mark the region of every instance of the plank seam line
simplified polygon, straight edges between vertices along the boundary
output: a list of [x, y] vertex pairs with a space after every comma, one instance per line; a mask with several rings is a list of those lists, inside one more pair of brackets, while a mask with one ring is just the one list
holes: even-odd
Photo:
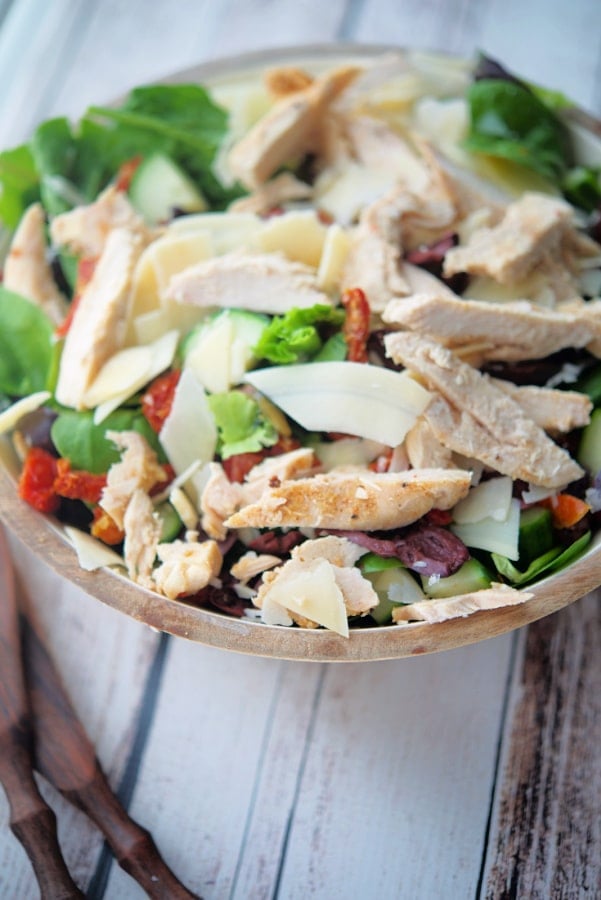
[[313, 742], [313, 737], [317, 720], [317, 714], [321, 703], [328, 664], [322, 663], [318, 682], [313, 700], [304, 747], [297, 774], [294, 792], [284, 831], [279, 863], [274, 882], [272, 898], [277, 898], [279, 894], [288, 847], [291, 835], [293, 822], [311, 746]]
[[[247, 813], [245, 820], [240, 846], [240, 850], [236, 864], [229, 895], [230, 899], [234, 896], [239, 878], [249, 833], [267, 756], [267, 750], [270, 738], [273, 732], [276, 708], [282, 692], [283, 677], [278, 677], [276, 687], [270, 703], [259, 751], [259, 763], [256, 770]], [[284, 663], [280, 663], [277, 673], [281, 676]]]
[[[135, 730], [134, 740], [116, 792], [117, 796], [125, 810], [129, 810], [149, 735], [153, 725], [170, 642], [170, 635], [162, 632], [147, 677]], [[87, 900], [100, 900], [104, 897], [114, 860], [114, 856], [105, 840], [86, 894]]]
[[517, 651], [519, 634], [515, 631], [512, 637], [512, 642], [503, 695], [503, 699], [494, 759], [494, 772], [490, 792], [486, 822], [483, 841], [480, 869], [475, 892], [475, 900], [480, 900], [484, 886], [484, 879], [488, 855], [488, 848], [492, 826], [493, 813], [498, 783], [500, 779], [499, 769], [504, 741], [505, 727], [508, 719], [509, 703], [517, 658]]
[[349, 40], [355, 38], [358, 29], [358, 25], [365, 5], [365, 0], [347, 0], [336, 34], [336, 40]]

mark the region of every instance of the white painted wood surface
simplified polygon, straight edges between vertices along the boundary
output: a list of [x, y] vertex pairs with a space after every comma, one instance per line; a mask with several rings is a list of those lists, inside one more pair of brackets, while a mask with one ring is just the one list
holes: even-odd
[[[152, 831], [162, 852], [182, 880], [206, 898], [380, 898], [601, 896], [596, 885], [601, 838], [590, 822], [595, 821], [595, 798], [585, 803], [583, 783], [599, 784], [601, 713], [593, 690], [599, 687], [598, 594], [525, 633], [434, 657], [338, 667], [246, 658], [160, 636], [98, 604], [38, 565], [15, 543], [15, 560], [44, 623], [51, 650], [114, 788], [119, 789], [135, 817]], [[217, 56], [274, 46], [350, 40], [408, 45], [470, 54], [480, 47], [534, 80], [561, 88], [592, 111], [601, 112], [601, 6], [597, 1], [513, 0], [275, 0], [1, 0], [0, 17], [0, 145], [20, 142], [43, 116], [79, 113], [89, 103], [121, 94], [131, 86]], [[138, 898], [143, 893], [102, 851], [102, 842], [83, 817], [50, 791], [68, 864], [89, 897]], [[550, 832], [544, 804], [528, 818], [519, 802], [523, 783], [515, 779], [512, 764], [521, 758], [521, 775], [541, 787], [533, 743], [520, 744], [519, 724], [526, 718], [533, 733], [559, 702], [554, 690], [572, 699], [548, 734], [555, 751], [544, 758], [545, 786], [554, 817]], [[29, 862], [7, 828], [6, 800], [0, 791], [0, 899], [15, 900], [38, 897]], [[568, 796], [581, 796], [568, 853], [560, 865], [548, 846], [565, 825], [559, 808]], [[538, 851], [534, 854], [520, 826], [533, 824]], [[533, 687], [549, 675], [551, 685], [545, 696], [532, 695]], [[581, 781], [571, 787], [564, 771], [568, 760]], [[542, 660], [541, 647], [549, 643], [558, 651]]]

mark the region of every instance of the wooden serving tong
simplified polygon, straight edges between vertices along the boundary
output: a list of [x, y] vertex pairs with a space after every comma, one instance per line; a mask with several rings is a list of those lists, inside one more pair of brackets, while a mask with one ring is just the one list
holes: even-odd
[[196, 897], [181, 884], [162, 859], [150, 834], [130, 818], [112, 792], [95, 756], [95, 752], [73, 708], [47, 651], [27, 611], [22, 611], [23, 652], [22, 656], [14, 573], [5, 536], [0, 526], [0, 779], [4, 786], [11, 810], [10, 827], [25, 849], [32, 863], [43, 900], [84, 897], [72, 880], [62, 857], [56, 835], [56, 818], [39, 793], [33, 774], [33, 767], [56, 787], [68, 800], [84, 811], [101, 830], [123, 869], [136, 879], [150, 897], [159, 900], [190, 900]]

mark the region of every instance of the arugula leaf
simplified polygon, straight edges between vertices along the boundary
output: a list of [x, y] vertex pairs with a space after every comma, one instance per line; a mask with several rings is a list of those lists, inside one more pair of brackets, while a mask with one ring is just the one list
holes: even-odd
[[17, 225], [25, 209], [39, 198], [39, 180], [33, 156], [28, 145], [22, 145], [0, 153], [0, 218], [7, 228], [14, 229]]
[[491, 554], [493, 562], [499, 574], [515, 585], [522, 585], [534, 580], [544, 573], [549, 574], [572, 562], [586, 547], [591, 539], [591, 532], [587, 532], [563, 551], [558, 547], [554, 548], [532, 561], [524, 573], [517, 569], [509, 559], [496, 553]]
[[504, 158], [531, 169], [554, 183], [560, 181], [568, 168], [570, 160], [570, 148], [567, 130], [563, 124], [542, 100], [519, 82], [495, 78], [484, 78], [473, 83], [468, 90], [468, 99], [470, 110], [470, 131], [463, 145], [470, 151]]
[[72, 410], [63, 410], [53, 423], [51, 429], [51, 438], [60, 455], [70, 460], [73, 468], [85, 470], [97, 474], [106, 472], [114, 462], [119, 461], [121, 453], [106, 436], [107, 431], [120, 431], [133, 430], [143, 435], [163, 463], [166, 459], [155, 433], [138, 409], [121, 409], [112, 413], [99, 425], [94, 424], [92, 411], [79, 412]]
[[240, 391], [234, 391], [209, 395], [208, 402], [218, 429], [218, 453], [224, 459], [237, 454], [249, 452], [257, 452], [276, 443], [279, 437], [277, 430], [262, 414], [256, 401]]
[[46, 388], [47, 378], [51, 366], [53, 325], [48, 317], [41, 310], [28, 300], [0, 286], [0, 392], [13, 396], [21, 397]]
[[253, 352], [258, 359], [264, 359], [279, 365], [295, 363], [313, 358], [322, 348], [322, 340], [317, 325], [329, 325], [340, 326], [344, 320], [344, 311], [322, 304], [316, 304], [311, 307], [302, 309], [294, 307], [283, 316], [275, 316], [263, 333]]

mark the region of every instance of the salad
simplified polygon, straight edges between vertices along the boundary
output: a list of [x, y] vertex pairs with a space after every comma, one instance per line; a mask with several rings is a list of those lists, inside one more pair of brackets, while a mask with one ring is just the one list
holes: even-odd
[[570, 123], [568, 99], [518, 78], [487, 57], [468, 63], [415, 54], [391, 56], [320, 71], [278, 66], [255, 78], [206, 89], [196, 84], [140, 86], [118, 107], [91, 107], [77, 125], [60, 118], [41, 123], [28, 144], [0, 153], [0, 211], [5, 256], [0, 294], [0, 430], [20, 458], [19, 497], [60, 521], [84, 569], [116, 567], [140, 586], [168, 598], [279, 626], [330, 629], [345, 637], [355, 628], [439, 621], [529, 600], [528, 586], [578, 558], [599, 526], [601, 508], [601, 147]]

